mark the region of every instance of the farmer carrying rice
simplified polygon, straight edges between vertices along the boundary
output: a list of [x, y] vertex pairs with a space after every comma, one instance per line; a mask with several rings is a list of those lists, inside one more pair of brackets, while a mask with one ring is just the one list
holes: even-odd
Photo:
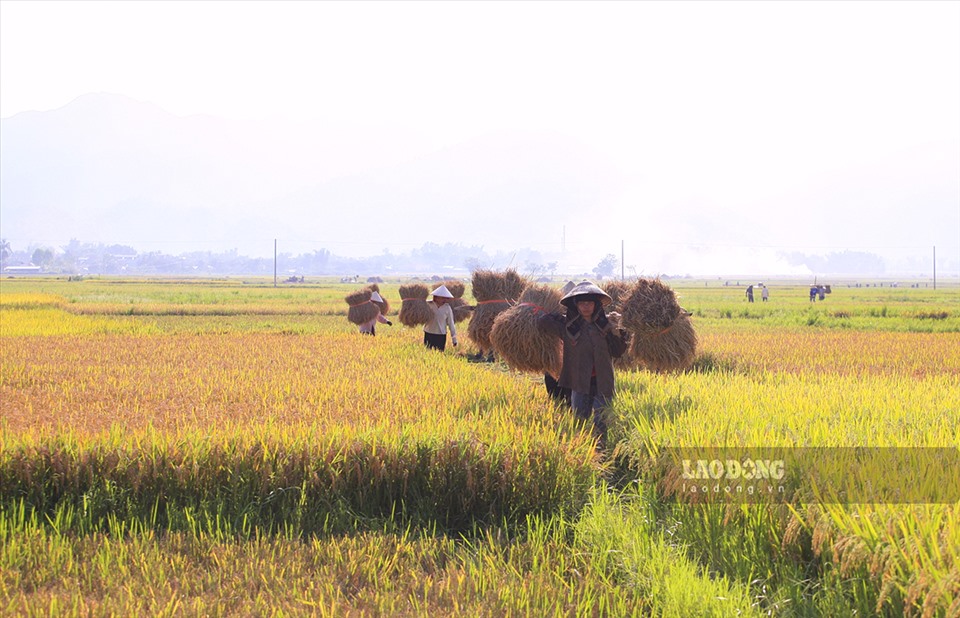
[[388, 325], [392, 325], [392, 322], [385, 317], [379, 310], [384, 303], [385, 302], [378, 292], [372, 291], [370, 301], [376, 305], [378, 309], [377, 313], [375, 317], [359, 325], [359, 332], [362, 334], [368, 334], [372, 336], [376, 336], [375, 329], [376, 323], [384, 323]]
[[455, 296], [442, 284], [432, 292], [432, 300], [427, 302], [432, 311], [432, 318], [424, 326], [424, 344], [429, 348], [441, 351], [445, 349], [448, 327], [450, 331], [453, 345], [457, 346], [458, 342], [453, 311], [449, 303]]
[[585, 422], [593, 416], [593, 435], [597, 438], [600, 449], [605, 446], [606, 424], [603, 418], [604, 409], [611, 401], [615, 393], [613, 358], [621, 356], [627, 350], [626, 333], [609, 320], [603, 308], [611, 302], [612, 298], [592, 282], [583, 281], [568, 292], [560, 301], [567, 309], [565, 317], [558, 313], [545, 314], [538, 319], [537, 326], [540, 330], [559, 336], [562, 340], [562, 367], [558, 382], [560, 387], [571, 389], [571, 404], [577, 418]]

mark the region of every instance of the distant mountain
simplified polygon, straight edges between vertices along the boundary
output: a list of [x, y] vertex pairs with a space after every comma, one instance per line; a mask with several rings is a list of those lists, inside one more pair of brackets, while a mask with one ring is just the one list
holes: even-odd
[[117, 240], [199, 238], [198, 231], [223, 218], [225, 211], [253, 198], [267, 199], [288, 187], [291, 179], [277, 176], [262, 145], [265, 136], [242, 124], [226, 122], [210, 116], [176, 117], [149, 103], [139, 103], [123, 96], [99, 94], [80, 97], [65, 107], [53, 111], [24, 113], [0, 121], [0, 202], [4, 232], [7, 237], [53, 238], [74, 237]]
[[150, 104], [111, 94], [90, 94], [54, 111], [22, 113], [0, 121], [0, 234], [17, 244], [74, 238], [131, 245], [140, 249], [177, 250], [176, 242], [192, 241], [184, 250], [200, 249], [196, 241], [231, 242], [243, 251], [250, 242], [279, 238], [319, 243], [343, 243], [333, 251], [344, 254], [351, 243], [368, 243], [372, 254], [383, 248], [374, 243], [445, 241], [522, 246], [539, 236], [557, 240], [563, 222], [589, 216], [591, 206], [618, 189], [620, 179], [580, 144], [558, 135], [513, 132], [486, 136], [429, 153], [405, 146], [398, 136], [287, 124], [238, 122], [210, 116], [178, 117]]

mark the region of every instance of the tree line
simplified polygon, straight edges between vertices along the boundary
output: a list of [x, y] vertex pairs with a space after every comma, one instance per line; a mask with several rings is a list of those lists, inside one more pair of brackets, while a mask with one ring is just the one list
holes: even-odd
[[[459, 272], [464, 275], [481, 268], [499, 269], [512, 267], [531, 277], [555, 277], [560, 264], [556, 259], [529, 248], [510, 252], [484, 250], [483, 246], [454, 243], [441, 244], [428, 242], [407, 252], [394, 253], [387, 248], [377, 255], [359, 258], [339, 256], [324, 248], [297, 254], [281, 252], [275, 257], [251, 257], [240, 254], [236, 249], [218, 252], [200, 251], [172, 254], [156, 251], [142, 252], [129, 245], [84, 242], [74, 239], [62, 247], [32, 246], [14, 248], [8, 240], [2, 240], [0, 256], [3, 268], [11, 266], [38, 266], [42, 273], [65, 275], [273, 275], [275, 266], [279, 277], [345, 275], [388, 276], [392, 273], [432, 273], [454, 275]], [[613, 254], [607, 254], [592, 271], [583, 275], [608, 276], [613, 274], [619, 262]]]

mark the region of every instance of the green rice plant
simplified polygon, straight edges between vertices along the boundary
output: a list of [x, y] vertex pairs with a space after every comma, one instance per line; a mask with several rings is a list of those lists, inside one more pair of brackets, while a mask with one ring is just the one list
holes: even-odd
[[587, 615], [646, 616], [657, 608], [639, 587], [616, 584], [599, 567], [594, 555], [570, 544], [569, 523], [560, 517], [532, 518], [519, 528], [492, 527], [467, 540], [411, 529], [299, 538], [286, 535], [258, 535], [241, 540], [187, 532], [156, 533], [148, 528], [123, 537], [107, 531], [81, 535], [60, 535], [34, 520], [0, 515], [0, 535], [5, 545], [0, 557], [0, 609], [7, 615], [54, 613], [58, 615], [234, 615], [287, 613], [317, 615], [466, 615], [487, 616], [520, 615], [553, 616]]
[[572, 449], [554, 440], [516, 439], [485, 441], [471, 434], [423, 435], [377, 431], [329, 430], [322, 433], [308, 426], [294, 431], [274, 429], [259, 435], [182, 435], [173, 439], [148, 435], [131, 442], [117, 431], [110, 440], [47, 439], [33, 445], [0, 448], [0, 501], [4, 508], [27, 508], [49, 518], [66, 506], [81, 522], [82, 530], [103, 529], [114, 517], [151, 523], [162, 529], [205, 526], [223, 519], [236, 528], [246, 526], [276, 532], [289, 525], [308, 533], [329, 528], [331, 518], [349, 513], [361, 520], [395, 519], [400, 522], [432, 523], [448, 530], [465, 530], [477, 522], [521, 521], [529, 514], [580, 510], [585, 490], [595, 481], [592, 450], [585, 439]]
[[613, 494], [602, 487], [594, 491], [589, 505], [574, 526], [576, 545], [581, 546], [623, 585], [637, 589], [651, 601], [651, 615], [669, 617], [708, 616], [758, 616], [762, 614], [760, 604], [753, 599], [749, 587], [716, 572], [707, 572], [695, 561], [689, 558], [683, 542], [671, 536], [669, 531], [660, 527], [649, 490], [638, 484], [633, 484], [620, 494]]
[[[624, 428], [618, 453], [647, 483], [656, 484], [660, 478], [650, 463], [665, 446], [702, 446], [921, 446], [958, 447], [960, 393], [955, 376], [957, 346], [937, 349], [945, 341], [931, 337], [929, 346], [882, 345], [893, 339], [922, 337], [918, 334], [878, 333], [876, 350], [863, 355], [865, 334], [833, 335], [834, 346], [818, 348], [828, 356], [823, 363], [808, 354], [806, 364], [830, 371], [817, 376], [804, 370], [805, 338], [781, 334], [779, 338], [757, 348], [756, 361], [745, 362], [739, 351], [750, 338], [730, 339], [741, 346], [717, 349], [709, 335], [702, 339], [705, 349], [722, 358], [736, 358], [736, 370], [695, 371], [668, 376], [637, 373], [621, 376], [616, 412]], [[751, 585], [770, 611], [798, 615], [878, 614], [883, 615], [949, 615], [954, 597], [955, 561], [945, 557], [957, 555], [957, 510], [950, 506], [918, 511], [907, 506], [838, 508], [825, 518], [817, 505], [765, 503], [743, 505], [717, 504], [689, 505], [663, 497], [657, 500], [656, 519], [687, 547], [689, 555], [709, 568]], [[879, 519], [875, 527], [863, 528], [862, 523]], [[799, 346], [795, 360], [790, 360], [794, 345]], [[856, 346], [839, 345], [845, 337]], [[776, 368], [786, 358], [787, 370]]]

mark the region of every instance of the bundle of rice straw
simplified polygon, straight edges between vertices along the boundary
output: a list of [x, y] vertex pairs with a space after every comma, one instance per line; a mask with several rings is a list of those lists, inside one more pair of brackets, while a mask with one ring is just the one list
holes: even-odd
[[[613, 320], [612, 313], [622, 313], [623, 303], [633, 288], [633, 284], [625, 281], [617, 280], [611, 280], [601, 284], [601, 288], [612, 298], [612, 302], [606, 308], [607, 313]], [[637, 369], [642, 366], [641, 362], [631, 354], [629, 346], [628, 350], [621, 356], [613, 359], [613, 364], [616, 369], [627, 371]], [[622, 314], [619, 319], [619, 323], [622, 327]]]
[[668, 328], [648, 335], [633, 334], [628, 352], [631, 357], [641, 363], [649, 370], [659, 372], [677, 371], [690, 367], [694, 360], [698, 341], [689, 313], [683, 311]]
[[542, 332], [537, 326], [537, 322], [542, 315], [560, 311], [560, 292], [556, 287], [539, 284], [530, 284], [521, 294], [519, 303], [510, 307], [496, 316], [489, 337], [495, 352], [512, 368], [519, 371], [541, 373], [548, 372], [554, 376], [559, 376], [562, 364], [562, 340], [554, 335]]
[[505, 297], [510, 301], [514, 301], [520, 298], [523, 292], [531, 282], [526, 278], [520, 275], [514, 269], [507, 269], [503, 274], [503, 292]]
[[462, 281], [458, 280], [447, 280], [442, 283], [450, 292], [456, 299], [462, 298], [465, 291], [465, 285]]
[[504, 295], [502, 283], [503, 278], [502, 273], [490, 270], [475, 270], [472, 275], [472, 293], [475, 299], [479, 302], [504, 299]]
[[378, 306], [370, 300], [372, 292], [369, 288], [365, 288], [347, 295], [345, 299], [349, 306], [348, 313], [348, 320], [354, 324], [360, 325], [375, 319], [379, 311]]
[[691, 365], [696, 354], [697, 338], [689, 315], [679, 304], [673, 291], [658, 279], [639, 279], [622, 303], [623, 327], [632, 334], [628, 354], [651, 370], [660, 372], [685, 369]]
[[375, 283], [366, 286], [372, 292], [377, 292], [378, 294], [383, 300], [382, 302], [378, 302], [374, 300], [371, 301], [376, 305], [377, 305], [382, 315], [387, 316], [391, 307], [389, 301], [380, 291], [379, 286]]
[[472, 277], [472, 291], [477, 304], [468, 328], [468, 336], [483, 350], [487, 351], [492, 350], [493, 346], [489, 338], [496, 316], [510, 307], [510, 301], [518, 299], [529, 282], [511, 269], [503, 272], [499, 272], [488, 270], [475, 270]]
[[612, 302], [605, 308], [608, 313], [613, 311], [622, 312], [622, 304], [626, 297], [629, 293], [633, 286], [629, 283], [625, 281], [615, 280], [611, 280], [606, 282], [602, 283], [601, 288], [612, 298]]
[[621, 312], [623, 317], [623, 326], [631, 331], [642, 332], [661, 330], [670, 326], [681, 311], [680, 306], [672, 289], [657, 279], [649, 279], [641, 278], [636, 281], [622, 302]]
[[454, 297], [449, 303], [453, 311], [455, 323], [459, 323], [469, 318], [472, 314], [473, 310], [462, 297], [465, 291], [465, 286], [463, 282], [458, 280], [448, 280], [443, 283]]
[[409, 284], [398, 287], [402, 303], [398, 318], [402, 325], [412, 327], [425, 324], [433, 318], [433, 311], [427, 303], [427, 298], [430, 291], [426, 285], [420, 284]]
[[461, 298], [455, 298], [449, 302], [453, 311], [454, 319], [455, 323], [459, 323], [469, 318], [473, 315], [474, 308], [470, 306]]

